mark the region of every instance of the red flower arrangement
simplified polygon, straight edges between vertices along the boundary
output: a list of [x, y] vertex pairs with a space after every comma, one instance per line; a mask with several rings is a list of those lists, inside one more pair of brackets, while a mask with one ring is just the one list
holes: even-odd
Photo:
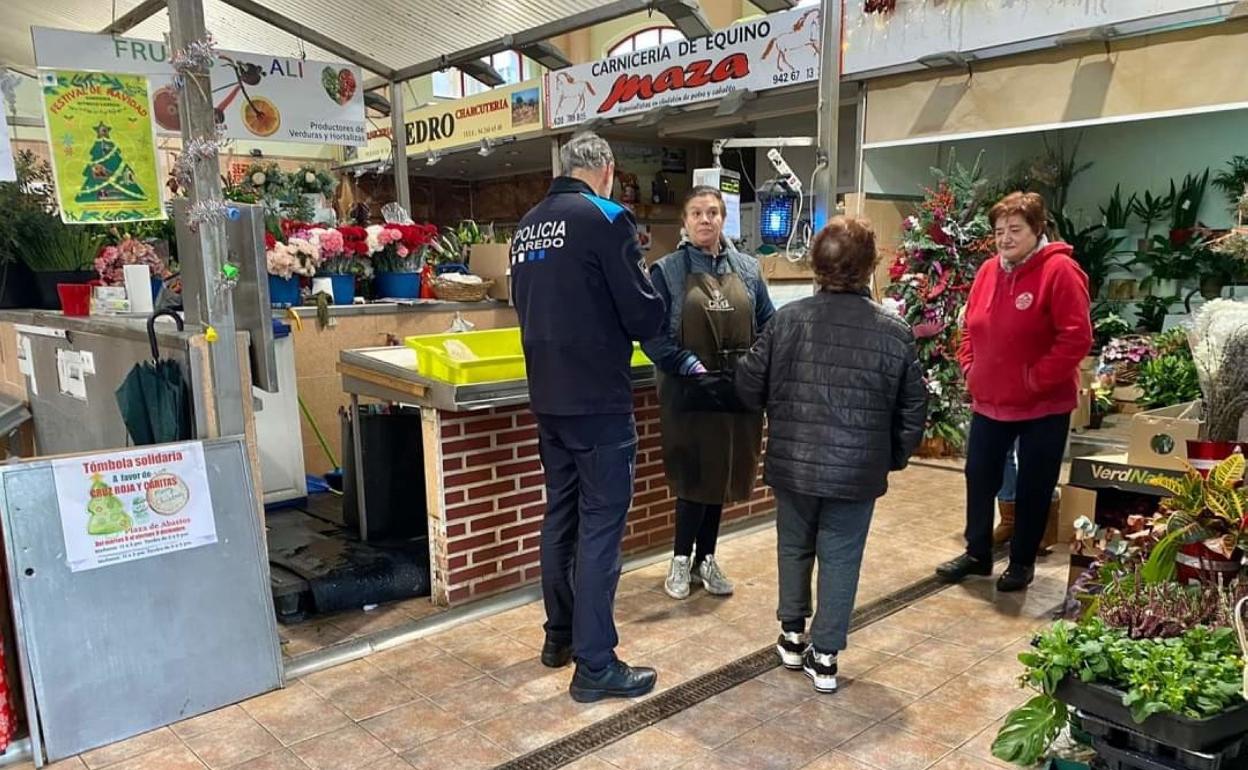
[[342, 226], [336, 229], [342, 234], [344, 242], [344, 253], [349, 256], [367, 257], [369, 253], [367, 231], [364, 227], [352, 226]]

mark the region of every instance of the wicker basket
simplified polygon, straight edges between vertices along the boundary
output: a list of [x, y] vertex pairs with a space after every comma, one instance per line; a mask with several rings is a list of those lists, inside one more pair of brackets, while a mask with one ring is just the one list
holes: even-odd
[[468, 284], [436, 277], [432, 281], [432, 288], [437, 299], [445, 301], [466, 302], [479, 302], [485, 299], [494, 284], [494, 280], [485, 280], [479, 284]]

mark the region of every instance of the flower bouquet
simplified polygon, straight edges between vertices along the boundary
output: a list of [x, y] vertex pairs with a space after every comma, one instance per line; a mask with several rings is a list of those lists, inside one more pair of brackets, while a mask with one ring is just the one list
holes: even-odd
[[169, 273], [165, 263], [151, 244], [127, 236], [115, 245], [107, 245], [101, 248], [94, 262], [95, 269], [104, 284], [111, 286], [125, 286], [124, 267], [132, 265], [142, 265], [147, 267], [150, 273], [153, 298], [159, 292], [159, 288]]
[[421, 271], [425, 263], [430, 243], [437, 235], [437, 228], [432, 225], [418, 225], [387, 224], [370, 226], [366, 229], [373, 244], [379, 247], [370, 254], [375, 272], [375, 289], [379, 297], [402, 299], [414, 299], [420, 297], [421, 283]]
[[370, 235], [364, 227], [344, 226], [337, 228], [314, 228], [309, 232], [321, 249], [321, 265], [317, 275], [331, 279], [335, 304], [352, 304], [354, 300], [356, 277], [369, 275]]
[[283, 237], [282, 241], [271, 233], [266, 233], [266, 260], [269, 277], [270, 301], [273, 307], [289, 307], [300, 303], [300, 278], [315, 275], [322, 260], [321, 247], [306, 227], [291, 227], [291, 223], [283, 222], [281, 229]]

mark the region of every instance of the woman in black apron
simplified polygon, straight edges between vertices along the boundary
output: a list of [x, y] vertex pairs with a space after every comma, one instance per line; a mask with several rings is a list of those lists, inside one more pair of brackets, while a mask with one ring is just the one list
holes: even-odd
[[738, 252], [723, 237], [725, 203], [717, 189], [699, 185], [686, 194], [683, 206], [684, 239], [676, 251], [660, 259], [651, 268], [653, 283], [668, 305], [668, 320], [663, 335], [642, 345], [658, 371], [663, 457], [668, 482], [677, 498], [675, 546], [665, 591], [676, 600], [688, 597], [691, 581], [700, 582], [709, 594], [727, 596], [734, 590], [714, 556], [723, 505], [748, 500], [756, 480], [762, 440], [763, 414], [740, 411], [710, 411], [701, 397], [707, 379], [725, 376], [729, 384], [735, 361], [745, 354], [775, 312], [756, 260]]

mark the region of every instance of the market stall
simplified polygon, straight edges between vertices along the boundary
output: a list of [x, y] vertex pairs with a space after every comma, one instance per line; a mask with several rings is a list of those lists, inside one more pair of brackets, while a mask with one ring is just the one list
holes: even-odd
[[[411, 347], [351, 350], [340, 354], [339, 368], [343, 388], [354, 399], [367, 397], [419, 407], [422, 432], [420, 466], [423, 476], [434, 603], [453, 606], [537, 581], [540, 574], [538, 547], [544, 504], [543, 479], [538, 454], [536, 421], [527, 408], [527, 385], [514, 374], [478, 374], [472, 370], [503, 368], [523, 373], [518, 330], [505, 328], [485, 335], [460, 335], [455, 340], [469, 347], [492, 351], [486, 359], [459, 365], [437, 350], [446, 336], [416, 337], [410, 343], [424, 348], [425, 367], [418, 364], [418, 349]], [[658, 405], [652, 366], [641, 357], [634, 358], [633, 376], [639, 444], [635, 492], [623, 544], [625, 555], [668, 544], [673, 536], [675, 501], [669, 491], [661, 463]], [[774, 500], [759, 476], [751, 501], [725, 508], [724, 521], [740, 521], [765, 515], [774, 509]], [[361, 510], [367, 510], [368, 500], [360, 499]]]

